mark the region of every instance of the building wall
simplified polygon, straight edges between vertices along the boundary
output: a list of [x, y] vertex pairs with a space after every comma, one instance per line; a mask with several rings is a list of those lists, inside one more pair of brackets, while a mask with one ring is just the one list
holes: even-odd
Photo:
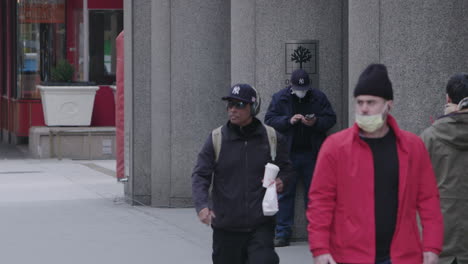
[[[443, 114], [443, 107], [445, 103], [445, 86], [450, 76], [456, 72], [467, 71], [468, 65], [468, 29], [462, 25], [466, 25], [468, 21], [466, 13], [468, 6], [468, 1], [452, 0], [442, 2], [435, 0], [426, 1], [422, 0], [413, 1], [397, 0], [388, 1], [358, 0], [350, 0], [349, 5], [349, 85], [350, 89], [349, 100], [352, 109], [352, 91], [360, 73], [368, 63], [379, 62], [387, 65], [394, 90], [394, 114], [402, 128], [418, 134], [426, 127], [431, 124], [431, 120]], [[350, 111], [351, 117], [354, 112]]]
[[[371, 62], [381, 62], [388, 66], [395, 93], [395, 108], [392, 112], [404, 129], [417, 133], [430, 124], [430, 116], [435, 117], [442, 113], [445, 83], [450, 75], [459, 71], [466, 71], [468, 60], [466, 27], [458, 26], [467, 23], [467, 1], [450, 0], [441, 5], [440, 1], [368, 0], [289, 0], [233, 0], [229, 1], [209, 0], [184, 1], [180, 0], [135, 1], [125, 0], [125, 67], [127, 149], [129, 164], [129, 182], [126, 188], [127, 195], [151, 206], [187, 206], [191, 204], [191, 172], [198, 152], [212, 129], [226, 122], [225, 105], [220, 99], [231, 84], [239, 82], [252, 83], [261, 93], [263, 100], [259, 118], [263, 119], [272, 94], [285, 86], [285, 42], [289, 40], [319, 40], [319, 88], [327, 94], [338, 116], [338, 122], [333, 131], [344, 128], [353, 123], [354, 117], [352, 92], [359, 74]], [[305, 238], [302, 193], [302, 188], [297, 198], [296, 238]]]
[[266, 110], [272, 94], [285, 86], [285, 80], [290, 78], [285, 73], [285, 42], [289, 40], [319, 40], [319, 87], [328, 97], [338, 115], [338, 127], [341, 127], [342, 119], [342, 110], [341, 99], [343, 94], [342, 57], [342, 29], [343, 25], [342, 16], [342, 1], [317, 0], [313, 1], [307, 0], [284, 1], [256, 0], [256, 62], [256, 85], [263, 93], [264, 101], [263, 114]]
[[[234, 82], [247, 82], [257, 87], [263, 97], [263, 106], [259, 117], [262, 121], [273, 93], [285, 87], [285, 79], [290, 78], [285, 73], [285, 42], [289, 40], [318, 40], [320, 44], [319, 66], [320, 72], [320, 87], [328, 96], [339, 116], [338, 129], [346, 122], [342, 100], [347, 88], [343, 84], [343, 38], [342, 1], [315, 0], [276, 1], [258, 0], [220, 1], [212, 0], [183, 1], [178, 0], [125, 2], [125, 27], [126, 46], [126, 66], [132, 69], [126, 72], [126, 96], [126, 100], [127, 122], [132, 126], [130, 133], [130, 180], [126, 189], [128, 196], [140, 203], [156, 206], [191, 206], [191, 172], [195, 163], [197, 154], [212, 129], [226, 122], [227, 117], [224, 103], [220, 99]], [[298, 197], [297, 223], [303, 237], [305, 226], [303, 196], [304, 191], [300, 189]]]
[[[232, 83], [239, 82], [247, 82], [253, 84], [260, 92], [262, 96], [262, 108], [258, 117], [262, 120], [270, 102], [273, 94], [286, 86], [285, 81], [290, 76], [285, 73], [285, 43], [290, 40], [319, 40], [319, 89], [325, 92], [337, 113], [338, 121], [334, 131], [342, 128], [347, 122], [347, 109], [343, 108], [342, 99], [347, 93], [347, 88], [343, 82], [343, 18], [343, 1], [315, 0], [296, 0], [292, 1], [272, 0], [242, 0], [240, 1], [231, 1], [231, 73]], [[304, 215], [304, 191], [302, 185], [299, 185], [296, 200], [296, 222], [293, 237], [300, 239], [306, 238], [306, 223]]]
[[152, 195], [151, 204], [155, 206], [169, 206], [171, 194], [171, 168], [172, 154], [171, 139], [171, 69], [171, 7], [170, 0], [154, 1], [151, 7], [151, 11], [153, 15], [151, 19], [152, 44], [151, 61], [151, 78], [153, 83], [158, 83], [152, 87], [152, 91], [151, 98], [153, 103], [150, 108], [152, 125], [151, 124], [152, 136], [156, 137], [149, 146], [155, 151], [151, 151], [151, 173], [154, 179], [151, 186]]
[[125, 35], [124, 39], [125, 94], [125, 144], [126, 162], [128, 162], [126, 169], [129, 176], [129, 181], [125, 188], [126, 195], [137, 204], [151, 204], [151, 139], [152, 131], [151, 127], [153, 116], [151, 110], [151, 85], [152, 81], [151, 74], [151, 22], [151, 0], [143, 0], [141, 1], [124, 1], [124, 27]]
[[254, 84], [263, 95], [262, 110], [259, 116], [263, 119], [266, 110], [273, 94], [286, 86], [284, 81], [290, 77], [285, 72], [285, 43], [290, 40], [319, 40], [319, 53], [320, 89], [326, 93], [338, 115], [338, 127], [342, 127], [347, 124], [347, 115], [341, 114], [348, 109], [343, 109], [342, 95], [347, 92], [347, 83], [343, 83], [343, 46], [344, 42], [343, 35], [344, 26], [343, 21], [344, 6], [342, 1], [333, 1], [317, 0], [313, 1], [303, 0], [286, 1], [276, 0], [240, 0], [231, 2], [231, 72], [232, 82], [246, 82]]
[[225, 105], [219, 100], [224, 95], [224, 90], [230, 83], [229, 7], [228, 2], [211, 0], [187, 1], [162, 0], [158, 1], [124, 1], [126, 17], [132, 21], [125, 24], [130, 30], [125, 29], [125, 58], [126, 74], [125, 84], [126, 94], [126, 124], [129, 128], [129, 159], [130, 175], [126, 190], [127, 196], [142, 203], [157, 206], [189, 206], [191, 202], [191, 171], [194, 165], [196, 155], [212, 129], [224, 122]]
[[[225, 122], [225, 105], [220, 99], [224, 94], [225, 90], [230, 84], [230, 47], [229, 38], [230, 9], [229, 1], [209, 0], [194, 0], [190, 1], [175, 0], [171, 2], [171, 59], [170, 114], [171, 118], [169, 127], [171, 135], [171, 147], [170, 151], [171, 161], [171, 205], [180, 204], [184, 205], [191, 204], [191, 173], [198, 152], [208, 136], [211, 130]], [[156, 201], [157, 197], [152, 200]]]

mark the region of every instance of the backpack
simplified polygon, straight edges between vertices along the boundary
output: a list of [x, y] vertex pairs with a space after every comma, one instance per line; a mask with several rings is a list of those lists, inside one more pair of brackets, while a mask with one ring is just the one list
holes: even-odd
[[[270, 153], [272, 161], [275, 161], [276, 155], [277, 140], [276, 131], [271, 127], [267, 125], [263, 125], [266, 129], [268, 139], [270, 148]], [[213, 146], [215, 154], [215, 162], [219, 161], [218, 160], [221, 148], [222, 139], [222, 135], [221, 130], [222, 126], [220, 126], [212, 131], [212, 138]]]

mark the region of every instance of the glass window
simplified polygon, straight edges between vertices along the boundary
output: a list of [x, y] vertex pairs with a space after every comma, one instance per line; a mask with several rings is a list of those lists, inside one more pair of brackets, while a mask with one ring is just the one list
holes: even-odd
[[80, 81], [85, 81], [84, 78], [84, 31], [83, 10], [81, 6], [73, 8], [73, 32], [67, 32], [68, 36], [74, 35], [72, 37], [74, 40], [73, 47], [71, 47], [73, 52], [72, 58], [75, 71], [75, 80]]
[[0, 47], [0, 63], [2, 64], [0, 67], [1, 70], [0, 75], [0, 86], [1, 95], [7, 95], [9, 91], [8, 82], [9, 75], [8, 75], [11, 62], [9, 57], [9, 53], [14, 49], [14, 42], [11, 38], [15, 36], [10, 32], [13, 31], [14, 33], [13, 23], [15, 18], [14, 14], [11, 13], [15, 11], [15, 2], [10, 0], [6, 1], [1, 1], [0, 12], [1, 12], [0, 17], [1, 23], [0, 34], [1, 34], [0, 39], [1, 42]]
[[0, 4], [0, 94], [2, 95], [6, 95], [6, 84], [7, 86], [6, 79], [6, 73], [7, 71], [6, 66], [8, 65], [6, 59], [6, 44], [7, 40], [6, 33], [6, 18], [7, 14], [6, 10], [7, 6], [6, 1], [1, 1]]
[[115, 41], [117, 36], [123, 29], [123, 10], [89, 10], [89, 80], [98, 84], [113, 84], [115, 81], [116, 59], [116, 52]]
[[66, 41], [65, 28], [65, 0], [17, 0], [17, 97], [26, 99], [29, 98], [40, 98], [39, 93], [35, 86], [42, 81], [50, 81], [50, 76], [51, 68], [55, 66], [58, 61], [65, 58], [65, 50]]

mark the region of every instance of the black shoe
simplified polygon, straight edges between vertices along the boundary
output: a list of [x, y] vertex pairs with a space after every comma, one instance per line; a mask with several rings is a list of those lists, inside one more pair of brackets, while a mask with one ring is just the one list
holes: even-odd
[[287, 239], [283, 237], [275, 237], [274, 242], [274, 246], [277, 247], [282, 247], [289, 246], [290, 242], [289, 244], [289, 239]]

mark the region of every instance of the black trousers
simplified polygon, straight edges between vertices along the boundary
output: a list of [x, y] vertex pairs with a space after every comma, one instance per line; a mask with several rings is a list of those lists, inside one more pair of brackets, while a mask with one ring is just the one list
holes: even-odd
[[253, 231], [249, 232], [236, 232], [213, 228], [213, 250], [212, 259], [214, 264], [279, 264], [279, 258], [274, 249], [273, 238], [274, 240], [274, 224], [269, 223], [259, 227]]

